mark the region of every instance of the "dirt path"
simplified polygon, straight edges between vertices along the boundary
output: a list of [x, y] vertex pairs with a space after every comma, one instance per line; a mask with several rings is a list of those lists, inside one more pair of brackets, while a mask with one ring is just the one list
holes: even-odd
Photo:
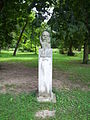
[[[20, 63], [2, 63], [0, 69], [0, 93], [12, 92], [17, 93], [24, 92], [28, 92], [32, 91], [37, 90], [38, 82], [38, 74], [37, 74], [38, 72], [36, 68], [31, 68], [27, 67], [24, 65]], [[79, 88], [83, 90], [88, 90], [88, 87], [84, 85], [77, 83], [73, 83], [69, 80], [69, 76], [68, 74], [61, 71], [57, 71], [55, 68], [53, 71], [53, 87], [55, 87], [57, 89], [66, 89]]]

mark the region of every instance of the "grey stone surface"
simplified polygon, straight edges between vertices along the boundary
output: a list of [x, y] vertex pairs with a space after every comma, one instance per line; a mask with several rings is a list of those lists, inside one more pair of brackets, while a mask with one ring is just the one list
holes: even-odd
[[50, 34], [46, 31], [44, 31], [41, 36], [40, 38], [40, 42], [43, 49], [50, 48], [51, 48], [50, 39]]
[[49, 102], [56, 103], [56, 98], [55, 94], [52, 93], [52, 96], [47, 96], [39, 95], [37, 98], [38, 101], [41, 102]]
[[52, 92], [52, 51], [50, 43], [50, 36], [48, 32], [46, 31], [45, 30], [42, 34], [41, 38], [40, 39], [40, 40], [42, 47], [43, 48], [39, 49], [39, 63], [38, 72], [39, 70], [38, 75], [38, 96], [37, 100], [40, 102], [46, 102], [44, 101], [49, 102], [55, 101], [54, 97], [55, 98]]
[[[38, 77], [39, 81], [38, 80], [39, 83], [38, 84], [39, 86], [38, 87], [39, 95], [48, 96], [48, 95], [51, 96], [52, 92], [52, 54], [51, 55], [51, 57], [42, 57], [39, 55], [39, 79]], [[41, 48], [39, 51], [39, 54], [42, 54], [41, 52]], [[53, 50], [49, 49], [50, 51], [50, 53], [52, 53], [52, 51]]]
[[52, 58], [52, 49], [48, 48], [50, 49], [47, 48], [45, 49], [39, 49], [39, 58], [46, 58], [44, 57]]
[[44, 118], [42, 119], [49, 117], [54, 117], [55, 115], [55, 110], [51, 111], [47, 110], [43, 110], [39, 111], [34, 115], [39, 118]]

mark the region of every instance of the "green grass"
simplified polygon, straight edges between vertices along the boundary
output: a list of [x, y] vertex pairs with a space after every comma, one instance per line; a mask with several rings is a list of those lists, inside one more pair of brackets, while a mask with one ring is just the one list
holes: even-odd
[[51, 110], [56, 110], [56, 114], [54, 118], [44, 119], [47, 120], [89, 120], [89, 114], [90, 106], [88, 105], [89, 103], [89, 92], [76, 91], [74, 90], [72, 91], [54, 91], [56, 95], [57, 101], [57, 103], [56, 104], [50, 103], [41, 103], [37, 102], [36, 95], [35, 93], [25, 94], [25, 93], [17, 95], [3, 94], [0, 95], [0, 120], [37, 120], [39, 119], [35, 118], [35, 114], [37, 111], [46, 109]]
[[82, 54], [77, 55], [73, 57], [65, 56], [67, 55], [54, 54], [54, 60], [53, 61], [54, 67], [60, 70], [68, 73], [69, 75], [70, 73], [70, 80], [75, 81], [79, 81], [83, 82], [87, 84], [90, 82], [90, 62], [89, 60], [88, 64], [82, 64]]
[[[57, 102], [56, 104], [50, 103], [38, 103], [36, 97], [36, 93], [32, 93], [28, 94], [24, 93], [18, 95], [4, 94], [0, 94], [0, 120], [38, 120], [35, 116], [36, 111], [46, 109], [52, 110], [56, 110], [56, 115], [54, 118], [46, 119], [47, 120], [89, 120], [90, 118], [89, 114], [90, 110], [90, 103], [89, 105], [90, 97], [90, 93], [87, 91], [83, 91], [76, 89], [78, 90], [71, 90], [73, 91], [66, 90], [62, 90], [60, 91], [54, 90], [55, 94], [56, 94]], [[73, 57], [69, 57], [65, 55], [57, 54], [59, 53], [54, 51], [53, 56], [53, 67], [68, 74], [69, 75], [69, 79], [73, 81], [73, 82], [77, 82], [80, 81], [81, 83], [89, 85], [90, 81], [90, 60], [89, 63], [86, 65], [82, 64], [82, 53], [78, 53]], [[2, 62], [9, 62], [7, 63], [15, 62], [19, 62], [26, 65], [28, 67], [33, 67], [33, 68], [38, 66], [38, 55], [36, 55], [32, 53], [17, 53], [17, 56], [13, 57], [12, 54], [12, 52], [2, 51], [2, 53], [0, 56], [0, 64], [2, 64]]]
[[6, 62], [10, 63], [14, 62], [17, 63], [15, 62], [19, 63], [23, 63], [28, 66], [33, 67], [37, 67], [38, 63], [38, 55], [34, 54], [35, 53], [26, 52], [24, 53], [18, 52], [16, 56], [13, 56], [13, 52], [11, 51], [12, 52], [8, 51], [2, 51], [2, 54], [0, 56], [0, 62], [3, 63], [1, 62]]
[[25, 53], [18, 52], [16, 56], [11, 55], [13, 54], [12, 50], [11, 52], [6, 51], [2, 51], [2, 54], [0, 56], [0, 62], [26, 62], [34, 60], [37, 60], [37, 55], [36, 55], [33, 53], [27, 53], [29, 52]]
[[[67, 72], [69, 75], [69, 79], [76, 82], [76, 81], [80, 81], [86, 84], [88, 84], [90, 81], [90, 60], [89, 63], [86, 65], [82, 64], [82, 53], [76, 53], [76, 55], [72, 57], [66, 55], [62, 55], [57, 52], [56, 50], [56, 53], [54, 49], [53, 51], [53, 67], [65, 72]], [[27, 53], [29, 52], [24, 53], [18, 52], [16, 56], [12, 56], [13, 52], [12, 54], [12, 50], [11, 52], [6, 51], [2, 51], [2, 54], [0, 56], [0, 62], [17, 62], [24, 63], [26, 66], [31, 67], [38, 67], [38, 55], [36, 55], [33, 53]], [[89, 56], [90, 58], [90, 55]]]
[[[76, 82], [76, 81], [80, 81], [86, 84], [88, 84], [90, 81], [90, 60], [89, 63], [86, 65], [82, 64], [82, 57], [83, 57], [82, 53], [76, 53], [76, 55], [72, 57], [66, 55], [62, 55], [58, 53], [58, 51], [53, 50], [53, 67], [65, 72], [67, 72], [69, 75], [69, 79]], [[38, 55], [33, 54], [35, 53], [30, 53], [26, 52], [24, 53], [18, 52], [16, 56], [12, 56], [13, 53], [9, 51], [10, 52], [6, 51], [2, 51], [2, 54], [0, 56], [0, 62], [17, 62], [24, 63], [26, 66], [31, 67], [38, 67]], [[89, 57], [90, 59], [90, 54]]]

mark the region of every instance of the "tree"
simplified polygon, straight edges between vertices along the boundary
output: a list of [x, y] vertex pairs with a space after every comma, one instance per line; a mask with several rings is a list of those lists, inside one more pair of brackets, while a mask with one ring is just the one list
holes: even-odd
[[24, 26], [23, 27], [18, 40], [16, 44], [16, 45], [13, 55], [14, 57], [16, 54], [16, 53], [19, 43], [21, 40], [22, 35], [27, 25], [28, 21], [26, 19], [26, 22]]
[[79, 0], [75, 0], [77, 1], [73, 1], [74, 6], [73, 9], [75, 16], [78, 21], [82, 21], [83, 22], [85, 26], [87, 31], [85, 35], [84, 44], [83, 61], [83, 63], [87, 64], [88, 62], [88, 48], [90, 37], [90, 16], [89, 18], [90, 10], [90, 1], [86, 0], [81, 0], [83, 1]]
[[[66, 46], [68, 46], [70, 52], [72, 53], [72, 46], [75, 47], [77, 46], [75, 45], [84, 45], [84, 52], [83, 59], [83, 63], [87, 63], [88, 61], [88, 44], [90, 33], [89, 18], [90, 20], [89, 15], [89, 10], [90, 2], [85, 0], [81, 1], [83, 0], [68, 0], [70, 1], [64, 0], [62, 0], [58, 1], [58, 0], [54, 2], [54, 9], [53, 14], [50, 21], [49, 20], [49, 24], [56, 33], [60, 41], [62, 41], [63, 38], [64, 44], [66, 44]], [[55, 21], [57, 22], [54, 22]], [[70, 44], [67, 44], [68, 43]]]
[[21, 41], [22, 36], [27, 25], [29, 21], [28, 18], [31, 13], [32, 9], [35, 8], [38, 12], [36, 13], [38, 17], [35, 18], [40, 20], [39, 21], [42, 21], [39, 24], [43, 22], [45, 18], [44, 13], [48, 13], [47, 10], [47, 9], [50, 5], [51, 4], [51, 0], [50, 1], [46, 0], [40, 1], [42, 0], [30, 0], [32, 1], [26, 0], [11, 0], [13, 1], [8, 0], [4, 0], [4, 4], [3, 5], [3, 0], [1, 0], [0, 3], [0, 12], [1, 10], [0, 19], [0, 44], [2, 48], [9, 45], [9, 46], [11, 45], [13, 40], [12, 33], [17, 31], [17, 26], [21, 26], [22, 30], [22, 32], [20, 32], [19, 39], [18, 38], [17, 42], [13, 56], [14, 55], [15, 55], [20, 41]]
[[3, 0], [0, 0], [0, 12], [2, 9], [4, 4]]
[[[31, 13], [31, 10], [35, 7], [38, 12], [38, 13], [36, 13], [36, 19], [34, 20], [36, 23], [37, 24], [36, 27], [37, 27], [37, 25], [40, 26], [40, 24], [44, 21], [45, 17], [43, 15], [46, 12], [48, 11], [45, 8], [48, 8], [49, 7], [49, 2], [47, 2], [47, 0], [41, 1], [40, 0], [33, 0], [30, 5], [28, 6], [28, 13], [27, 13], [27, 18], [26, 19], [25, 25], [23, 26], [23, 28], [22, 28], [22, 32], [21, 32], [18, 40], [16, 44], [16, 46], [14, 51], [13, 56], [15, 56], [16, 55], [16, 51], [17, 51], [18, 46], [21, 40], [23, 33], [27, 25], [29, 20], [28, 19], [29, 14]], [[37, 24], [38, 21], [38, 24]], [[29, 13], [29, 14], [28, 13]]]
[[21, 7], [24, 3], [22, 1], [16, 0], [11, 0], [13, 1], [8, 0], [4, 0], [4, 5], [0, 15], [0, 38], [1, 46], [2, 48], [11, 44], [13, 39], [11, 35], [12, 32], [15, 31], [16, 31], [17, 20], [18, 16], [19, 18], [21, 14], [22, 15], [24, 11], [22, 13], [21, 9], [22, 10], [21, 8], [23, 7]]

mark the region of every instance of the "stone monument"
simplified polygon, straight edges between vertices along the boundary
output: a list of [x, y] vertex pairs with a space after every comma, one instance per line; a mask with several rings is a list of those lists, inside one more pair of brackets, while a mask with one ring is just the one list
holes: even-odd
[[55, 96], [52, 92], [52, 51], [50, 41], [50, 34], [46, 31], [44, 31], [41, 36], [40, 38], [40, 42], [42, 47], [43, 48], [39, 49], [39, 63], [38, 72], [39, 70], [38, 75], [38, 95], [37, 100], [40, 102], [56, 102], [56, 100]]

